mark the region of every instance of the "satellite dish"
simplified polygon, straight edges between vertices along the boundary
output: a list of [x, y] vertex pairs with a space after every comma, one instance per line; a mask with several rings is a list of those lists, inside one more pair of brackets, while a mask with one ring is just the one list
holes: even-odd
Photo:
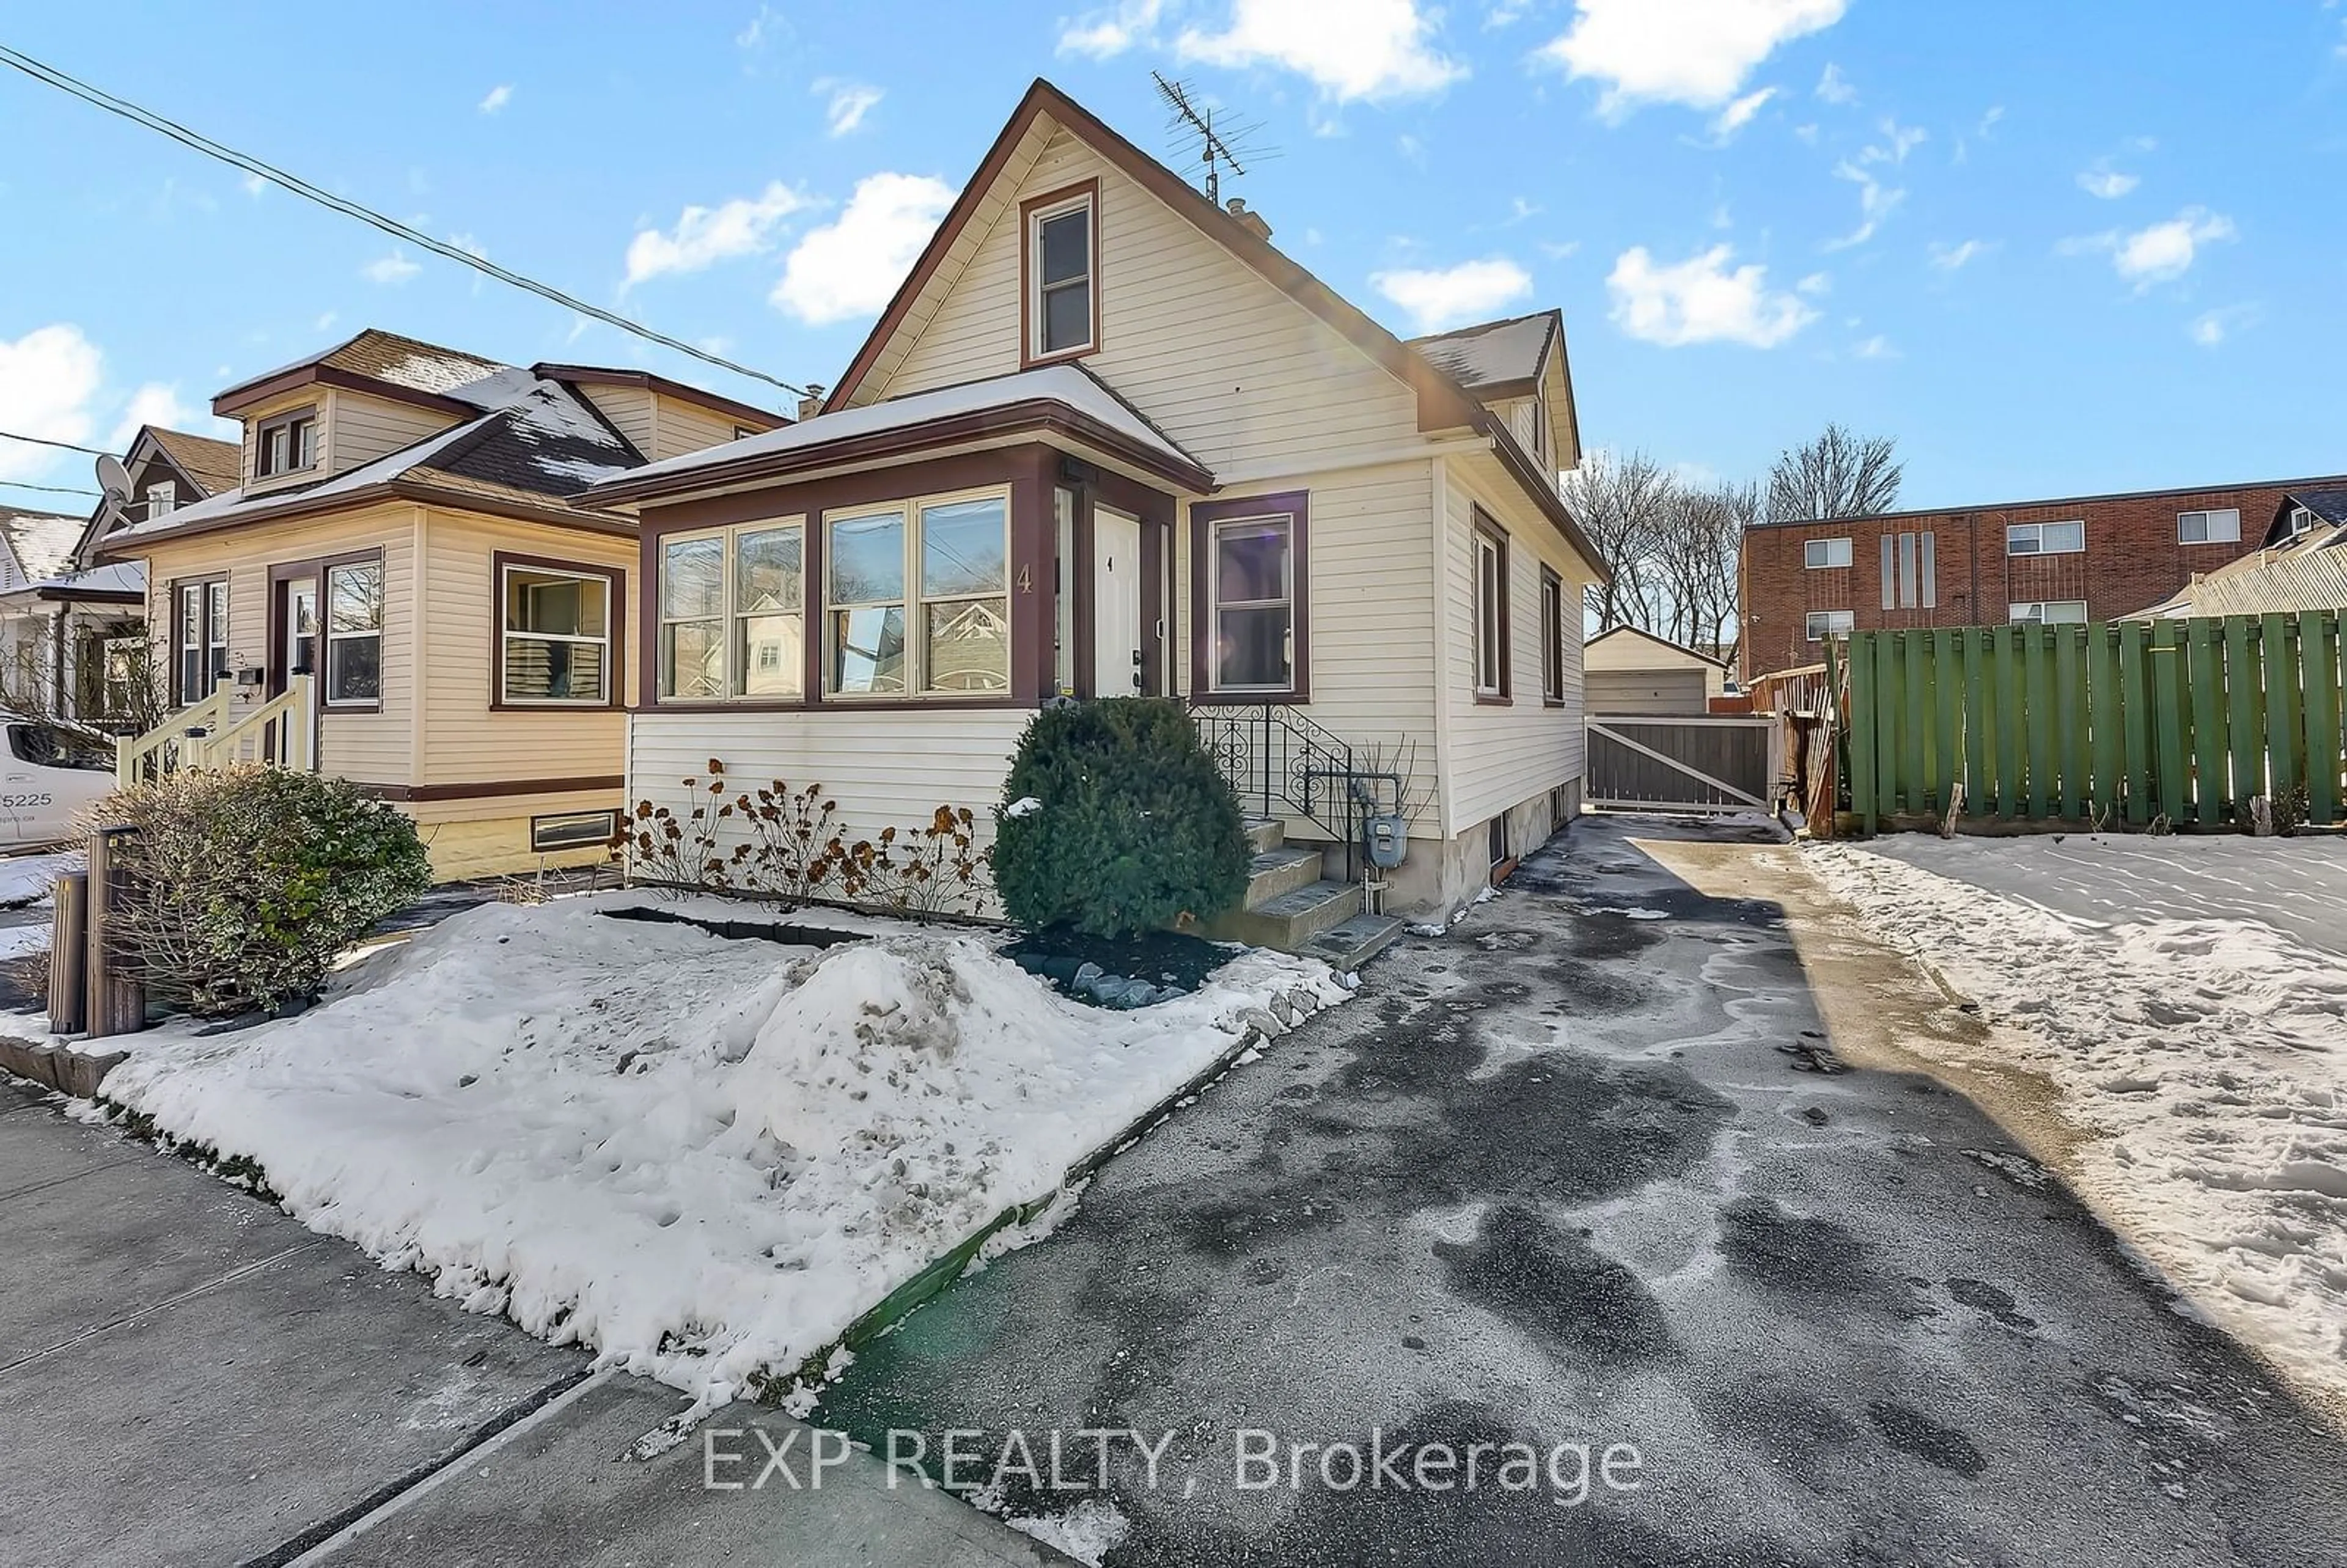
[[116, 507], [128, 503], [131, 491], [131, 480], [127, 469], [120, 460], [111, 455], [97, 456], [95, 466], [97, 479], [108, 501]]

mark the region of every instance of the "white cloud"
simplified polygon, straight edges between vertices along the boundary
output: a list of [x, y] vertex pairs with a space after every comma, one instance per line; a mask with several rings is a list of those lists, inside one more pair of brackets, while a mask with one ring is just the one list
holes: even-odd
[[1969, 239], [1952, 245], [1942, 242], [1933, 242], [1928, 249], [1931, 262], [1937, 269], [1948, 272], [1959, 270], [1982, 254], [1988, 248], [1986, 242], [1974, 239]]
[[1607, 281], [1613, 302], [1610, 317], [1627, 335], [1669, 348], [1712, 342], [1731, 342], [1766, 349], [1784, 343], [1817, 318], [1818, 313], [1793, 293], [1768, 290], [1765, 268], [1756, 263], [1732, 268], [1733, 248], [1722, 243], [1676, 264], [1658, 264], [1644, 246], [1621, 253]]
[[313, 332], [323, 333], [330, 330], [338, 319], [338, 313], [329, 310], [320, 314], [313, 323]]
[[[14, 342], [0, 340], [0, 429], [52, 441], [90, 445], [94, 424], [90, 407], [102, 380], [102, 355], [75, 324], [58, 323], [34, 329]], [[0, 478], [33, 479], [53, 472], [70, 462], [87, 464], [87, 458], [55, 448], [0, 440]]]
[[491, 88], [477, 105], [477, 111], [484, 115], [495, 115], [506, 108], [511, 99], [514, 89], [510, 84], [498, 84]]
[[2139, 177], [2110, 169], [2106, 160], [2098, 160], [2078, 174], [2077, 182], [2081, 188], [2096, 197], [2106, 200], [2115, 200], [2125, 197], [2140, 184]]
[[1180, 57], [1231, 67], [1281, 67], [1302, 74], [1334, 101], [1375, 100], [1438, 91], [1466, 76], [1468, 67], [1434, 48], [1435, 14], [1420, 11], [1414, 0], [1234, 0], [1228, 27], [1218, 33], [1186, 27], [1175, 41]]
[[247, 196], [257, 199], [268, 190], [271, 182], [259, 174], [248, 174], [239, 183]]
[[733, 199], [714, 207], [686, 206], [672, 231], [641, 230], [633, 237], [627, 250], [625, 288], [664, 274], [697, 272], [723, 261], [761, 252], [769, 247], [774, 231], [784, 220], [806, 204], [804, 196], [778, 181], [770, 183], [759, 196]]
[[361, 275], [368, 281], [383, 285], [398, 285], [405, 282], [421, 271], [419, 263], [406, 257], [398, 246], [395, 246], [389, 254], [369, 262], [361, 269]]
[[1491, 317], [1510, 302], [1529, 295], [1533, 283], [1528, 272], [1514, 261], [1501, 256], [1462, 262], [1446, 269], [1406, 269], [1372, 273], [1370, 285], [1408, 315], [1416, 333], [1434, 333]]
[[2188, 328], [2188, 335], [2195, 343], [2206, 348], [2219, 348], [2233, 333], [2256, 325], [2262, 313], [2255, 304], [2243, 303], [2223, 307], [2205, 313], [2192, 320]]
[[1858, 97], [1856, 89], [1836, 63], [1829, 62], [1826, 67], [1814, 91], [1817, 97], [1830, 104], [1846, 105], [1855, 102]]
[[1903, 357], [1883, 334], [1877, 333], [1857, 343], [1853, 351], [1857, 358], [1872, 360], [1893, 359]]
[[1882, 221], [1901, 204], [1906, 192], [1901, 188], [1886, 187], [1860, 165], [1845, 160], [1834, 169], [1836, 177], [1854, 182], [1860, 188], [1860, 222], [1850, 233], [1827, 241], [1824, 248], [1829, 251], [1846, 250], [1864, 243], [1873, 237]]
[[1862, 163], [1888, 163], [1895, 166], [1903, 163], [1910, 153], [1928, 138], [1928, 132], [1918, 127], [1901, 128], [1893, 118], [1885, 118], [1879, 126], [1886, 140], [1883, 144], [1870, 145], [1860, 151], [1859, 160]]
[[844, 136], [856, 129], [869, 111], [880, 102], [884, 95], [881, 88], [864, 84], [826, 80], [815, 83], [815, 91], [829, 93], [826, 108], [827, 134], [835, 138]]
[[1499, 29], [1512, 26], [1528, 14], [1531, 7], [1531, 0], [1492, 0], [1486, 10], [1483, 25], [1487, 29]]
[[1983, 113], [1975, 128], [1975, 136], [1984, 139], [1989, 138], [1993, 128], [2002, 119], [2005, 112], [2004, 106], [1998, 105], [1990, 108]]
[[935, 178], [881, 172], [860, 180], [837, 220], [810, 231], [789, 254], [784, 275], [770, 294], [772, 303], [817, 325], [876, 312], [886, 304], [954, 200], [955, 190]]
[[1110, 9], [1092, 13], [1064, 26], [1056, 47], [1061, 55], [1082, 55], [1098, 60], [1115, 56], [1138, 44], [1151, 42], [1163, 8], [1161, 0], [1125, 0]]
[[118, 452], [127, 448], [141, 425], [152, 425], [167, 428], [202, 427], [202, 412], [179, 401], [175, 385], [151, 381], [139, 386], [132, 395], [106, 444]]
[[1831, 288], [1831, 276], [1822, 271], [1806, 275], [1797, 282], [1795, 288], [1799, 293], [1813, 297], [1822, 296], [1829, 292]]
[[1778, 90], [1774, 86], [1762, 87], [1728, 103], [1711, 122], [1710, 129], [1715, 139], [1723, 143], [1731, 138], [1747, 124], [1770, 99], [1777, 96]]
[[1782, 44], [1838, 23], [1846, 9], [1846, 0], [1577, 0], [1577, 15], [1569, 30], [1542, 47], [1537, 57], [1562, 65], [1573, 77], [1593, 77], [1604, 85], [1600, 111], [1616, 117], [1643, 101], [1670, 102], [1713, 109], [1735, 97], [1751, 72]]
[[2130, 233], [2116, 231], [2063, 241], [2056, 249], [2066, 254], [2108, 251], [2117, 272], [2141, 293], [2159, 283], [2180, 278], [2193, 266], [2200, 246], [2238, 237], [2231, 220], [2197, 206], [2186, 208], [2175, 218]]
[[793, 30], [787, 19], [778, 14], [771, 4], [762, 4], [755, 15], [734, 37], [737, 47], [746, 52], [755, 52], [774, 42], [789, 40], [793, 36]]

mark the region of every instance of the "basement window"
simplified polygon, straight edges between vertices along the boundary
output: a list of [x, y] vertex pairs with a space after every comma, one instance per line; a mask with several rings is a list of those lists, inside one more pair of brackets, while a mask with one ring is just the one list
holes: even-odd
[[618, 832], [618, 813], [610, 810], [536, 815], [530, 819], [530, 851], [542, 854], [600, 845], [609, 843]]

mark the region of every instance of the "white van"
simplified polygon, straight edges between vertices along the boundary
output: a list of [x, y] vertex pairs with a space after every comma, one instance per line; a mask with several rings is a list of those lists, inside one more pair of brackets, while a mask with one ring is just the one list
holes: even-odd
[[114, 758], [102, 743], [11, 714], [0, 713], [0, 729], [5, 729], [5, 754], [0, 754], [0, 850], [14, 850], [67, 842], [78, 836], [84, 814], [115, 789]]

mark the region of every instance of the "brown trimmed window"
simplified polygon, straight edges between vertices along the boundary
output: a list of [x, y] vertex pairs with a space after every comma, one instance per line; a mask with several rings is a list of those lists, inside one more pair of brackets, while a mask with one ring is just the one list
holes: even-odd
[[316, 421], [314, 409], [305, 409], [262, 423], [256, 437], [255, 478], [262, 478], [309, 469], [317, 460]]
[[324, 701], [328, 706], [373, 704], [381, 702], [384, 571], [380, 558], [330, 566], [324, 573], [325, 614], [323, 630], [325, 651]]
[[1285, 693], [1298, 687], [1296, 650], [1297, 518], [1291, 514], [1238, 515], [1213, 519], [1206, 526], [1209, 620], [1212, 641], [1211, 687], [1215, 692]]
[[1009, 493], [920, 498], [826, 515], [825, 540], [825, 696], [995, 695], [1010, 692]]
[[1031, 361], [1086, 353], [1098, 345], [1098, 273], [1097, 187], [1089, 186], [1059, 198], [1044, 198], [1025, 213], [1026, 356]]
[[610, 700], [612, 582], [607, 575], [506, 561], [500, 569], [504, 615], [500, 635], [500, 702], [516, 705], [608, 705]]
[[1472, 539], [1474, 552], [1473, 655], [1477, 699], [1502, 702], [1510, 698], [1509, 593], [1509, 548], [1506, 535], [1479, 510], [1476, 514]]
[[792, 518], [754, 521], [702, 534], [669, 537], [661, 542], [658, 588], [658, 696], [671, 701], [790, 700], [802, 696], [805, 684], [804, 519]]
[[1544, 565], [1540, 569], [1540, 592], [1542, 661], [1542, 697], [1549, 703], [1563, 703], [1565, 698], [1563, 587], [1558, 573]]
[[210, 696], [217, 680], [228, 674], [229, 582], [224, 578], [177, 583], [173, 606], [176, 701], [185, 706]]

